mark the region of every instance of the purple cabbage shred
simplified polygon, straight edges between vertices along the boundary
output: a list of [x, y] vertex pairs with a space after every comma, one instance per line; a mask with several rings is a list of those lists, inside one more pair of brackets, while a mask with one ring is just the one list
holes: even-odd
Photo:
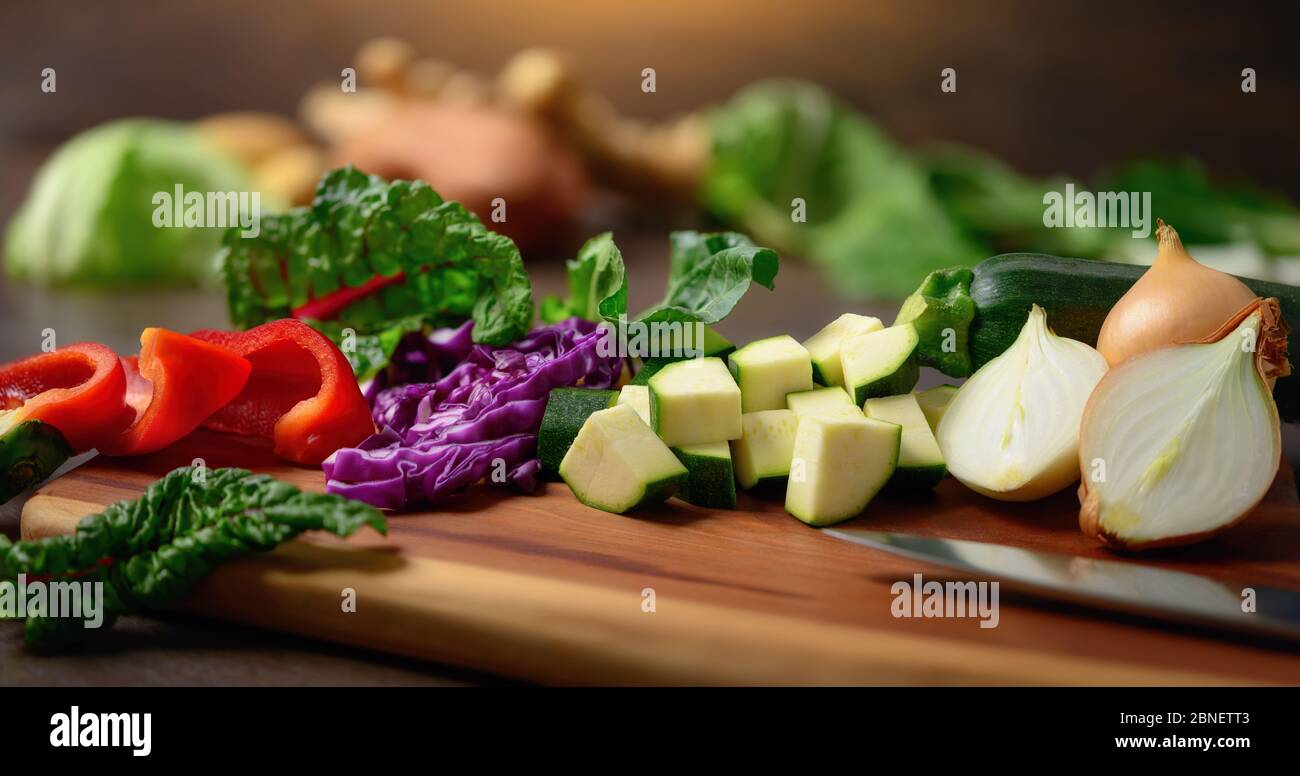
[[575, 318], [538, 328], [504, 348], [472, 344], [470, 322], [426, 336], [419, 333], [406, 336], [396, 349], [388, 369], [379, 375], [365, 393], [379, 431], [354, 448], [339, 449], [323, 464], [329, 492], [397, 511], [436, 504], [486, 478], [494, 482], [502, 479], [529, 493], [535, 488], [540, 464], [535, 455], [537, 433], [551, 388], [579, 385], [607, 389], [617, 381], [622, 366], [619, 357], [600, 355], [597, 345], [605, 334], [595, 323]]

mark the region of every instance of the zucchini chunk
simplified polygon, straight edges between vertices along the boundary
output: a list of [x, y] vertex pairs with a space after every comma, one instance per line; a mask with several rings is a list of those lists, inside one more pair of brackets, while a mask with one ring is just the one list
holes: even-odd
[[537, 450], [543, 478], [552, 481], [560, 481], [559, 465], [588, 417], [595, 412], [612, 407], [620, 394], [611, 390], [566, 387], [553, 389], [549, 394], [545, 411], [538, 433]]
[[861, 513], [892, 476], [897, 465], [902, 429], [898, 425], [865, 417], [829, 416], [808, 416], [800, 420], [794, 444], [785, 508], [791, 515], [812, 526], [827, 526], [849, 519]]
[[623, 404], [596, 412], [589, 416], [560, 464], [559, 473], [578, 499], [588, 506], [620, 515], [642, 504], [659, 502], [673, 495], [687, 480], [688, 471], [629, 405]]
[[741, 391], [721, 359], [711, 357], [679, 361], [666, 365], [649, 380], [651, 426], [670, 447], [677, 447], [735, 439], [741, 437]]
[[915, 393], [918, 403], [933, 433], [937, 431], [939, 423], [958, 390], [958, 386], [946, 384]]
[[862, 414], [844, 389], [840, 387], [826, 387], [788, 394], [786, 398], [788, 408], [800, 418], [813, 414]]
[[847, 338], [841, 345], [841, 357], [846, 389], [853, 398], [853, 403], [860, 407], [867, 398], [908, 393], [913, 389], [919, 377], [919, 368], [916, 352], [919, 340], [915, 327], [910, 323], [886, 328], [879, 331]]
[[844, 339], [852, 336], [874, 332], [883, 328], [883, 323], [877, 318], [849, 313], [840, 316], [804, 342], [804, 346], [810, 353], [814, 382], [824, 386], [844, 386], [844, 381], [841, 360], [841, 344]]
[[788, 334], [751, 342], [728, 357], [729, 368], [742, 394], [742, 413], [785, 408], [787, 393], [805, 391], [812, 389], [812, 372], [809, 352]]
[[798, 422], [798, 418], [792, 410], [771, 410], [745, 414], [742, 418], [743, 433], [741, 437], [731, 443], [731, 451], [737, 480], [742, 488], [747, 489], [784, 487], [789, 474]]
[[677, 497], [691, 504], [704, 507], [736, 509], [736, 485], [730, 448], [726, 441], [675, 448], [672, 451], [688, 472], [688, 478], [677, 494]]
[[891, 484], [907, 489], [926, 490], [934, 488], [946, 474], [945, 462], [933, 432], [914, 394], [904, 394], [896, 396], [866, 399], [864, 410], [865, 416], [899, 425], [902, 429], [898, 462]]
[[650, 425], [649, 393], [648, 386], [629, 384], [623, 386], [619, 394], [616, 404], [627, 404], [632, 407], [647, 425]]

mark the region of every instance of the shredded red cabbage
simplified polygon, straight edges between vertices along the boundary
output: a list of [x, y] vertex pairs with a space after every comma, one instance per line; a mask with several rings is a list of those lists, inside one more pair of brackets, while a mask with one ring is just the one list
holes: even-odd
[[457, 329], [406, 337], [396, 350], [390, 368], [367, 393], [377, 427], [383, 429], [356, 447], [341, 449], [323, 463], [328, 491], [387, 509], [402, 510], [433, 504], [486, 478], [508, 482], [528, 492], [535, 487], [539, 463], [535, 457], [536, 436], [551, 389], [580, 384], [595, 388], [607, 388], [615, 384], [622, 366], [619, 357], [600, 355], [597, 346], [605, 332], [592, 322], [573, 318], [533, 330], [520, 341], [498, 348], [470, 343], [471, 322]]

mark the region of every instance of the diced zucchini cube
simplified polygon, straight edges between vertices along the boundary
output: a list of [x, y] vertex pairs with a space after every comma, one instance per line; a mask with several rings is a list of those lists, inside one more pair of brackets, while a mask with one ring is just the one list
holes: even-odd
[[911, 392], [919, 377], [919, 368], [916, 351], [919, 339], [915, 328], [910, 322], [866, 334], [850, 337], [844, 340], [841, 347], [841, 360], [846, 390], [853, 396], [854, 405], [861, 406], [867, 398], [894, 395]]
[[864, 410], [866, 416], [899, 425], [902, 429], [898, 466], [891, 484], [914, 489], [930, 489], [936, 486], [946, 474], [945, 462], [939, 447], [915, 394], [904, 394], [895, 396], [866, 399]]
[[741, 392], [721, 358], [686, 359], [666, 365], [649, 380], [651, 425], [667, 445], [677, 447], [735, 439], [741, 437]]
[[793, 452], [785, 505], [788, 512], [810, 526], [827, 526], [860, 514], [893, 474], [898, 460], [901, 430], [897, 425], [865, 417], [829, 416], [812, 415], [799, 420]]
[[849, 313], [840, 316], [804, 342], [804, 346], [810, 353], [814, 381], [823, 386], [844, 386], [844, 381], [841, 360], [841, 341], [848, 337], [877, 331], [883, 328], [883, 323], [877, 318]]
[[738, 483], [746, 490], [783, 486], [788, 475], [798, 423], [798, 419], [792, 410], [783, 409], [744, 414], [742, 418], [743, 433], [740, 438], [731, 442], [732, 458]]
[[627, 384], [622, 387], [616, 404], [626, 404], [632, 407], [647, 425], [651, 424], [649, 405], [649, 388], [644, 385]]
[[589, 506], [609, 512], [621, 514], [641, 504], [662, 501], [675, 493], [686, 481], [689, 473], [676, 457], [629, 405], [624, 404], [594, 413], [588, 417], [560, 464], [559, 473], [578, 499]]
[[809, 352], [789, 335], [780, 335], [751, 343], [733, 352], [728, 359], [731, 372], [742, 393], [742, 411], [746, 413], [785, 408], [787, 393], [812, 389], [812, 376]]

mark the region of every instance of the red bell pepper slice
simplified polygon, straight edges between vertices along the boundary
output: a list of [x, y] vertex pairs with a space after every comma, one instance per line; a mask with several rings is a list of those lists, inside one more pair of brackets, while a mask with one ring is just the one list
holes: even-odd
[[94, 448], [114, 438], [131, 422], [132, 410], [125, 404], [126, 376], [120, 360], [110, 348], [92, 343], [79, 343], [0, 366], [0, 411], [9, 411], [0, 415], [0, 433], [26, 420], [41, 420], [60, 432], [73, 450], [80, 452]]
[[253, 367], [244, 389], [229, 404], [206, 421], [204, 427], [220, 431], [273, 438], [275, 453], [289, 461], [317, 465], [339, 448], [354, 446], [375, 432], [370, 412], [348, 361], [331, 341], [301, 321], [286, 319], [265, 324], [243, 332], [206, 330], [195, 332], [190, 336], [228, 348], [249, 361]]
[[101, 453], [117, 456], [140, 455], [156, 451], [177, 441], [199, 427], [201, 423], [236, 397], [245, 386], [252, 367], [248, 361], [226, 348], [161, 328], [148, 328], [142, 333], [140, 355], [122, 359], [127, 376], [127, 402], [135, 414], [135, 422], [118, 437], [100, 448]]

